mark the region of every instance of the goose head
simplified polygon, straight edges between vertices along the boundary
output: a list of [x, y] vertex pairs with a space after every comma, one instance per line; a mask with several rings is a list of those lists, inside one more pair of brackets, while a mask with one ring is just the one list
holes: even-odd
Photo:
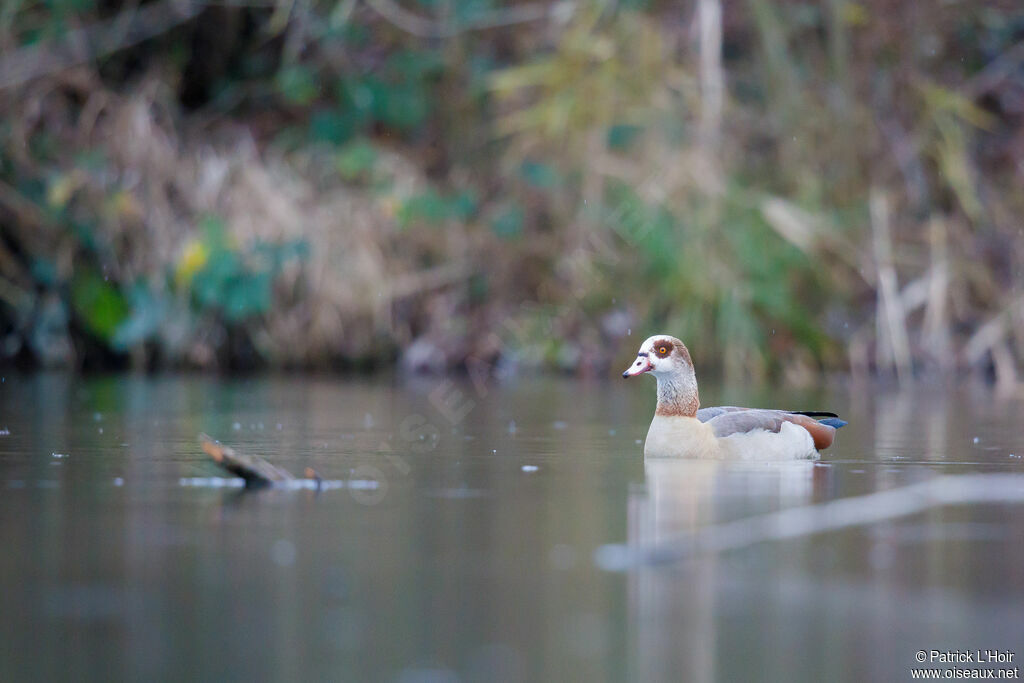
[[622, 374], [623, 378], [628, 378], [649, 372], [659, 378], [668, 377], [682, 373], [689, 374], [693, 372], [693, 366], [688, 350], [681, 340], [671, 336], [662, 334], [653, 336], [644, 341], [637, 354], [637, 358]]

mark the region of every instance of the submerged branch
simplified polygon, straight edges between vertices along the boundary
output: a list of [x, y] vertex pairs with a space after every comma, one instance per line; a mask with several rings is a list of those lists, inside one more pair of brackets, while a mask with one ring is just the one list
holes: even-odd
[[200, 434], [201, 448], [209, 455], [214, 462], [228, 472], [243, 479], [249, 487], [269, 486], [291, 481], [295, 479], [289, 472], [275, 466], [260, 457], [238, 453], [233, 449], [214, 440], [206, 434]]

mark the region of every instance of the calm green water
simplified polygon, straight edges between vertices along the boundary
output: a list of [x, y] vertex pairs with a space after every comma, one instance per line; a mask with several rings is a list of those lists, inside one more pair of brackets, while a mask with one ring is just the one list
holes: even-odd
[[[688, 561], [617, 572], [599, 567], [594, 553], [605, 544], [644, 546], [756, 515], [901, 487], [944, 474], [1024, 472], [1024, 402], [998, 399], [984, 388], [928, 387], [900, 393], [875, 387], [834, 386], [817, 392], [724, 391], [702, 384], [702, 401], [835, 410], [851, 422], [821, 462], [757, 467], [662, 462], [645, 467], [641, 447], [654, 403], [654, 382], [531, 380], [476, 391], [473, 385], [295, 378], [250, 379], [6, 376], [0, 390], [0, 477], [0, 680], [388, 680], [403, 681], [663, 680], [908, 681], [917, 649], [1000, 649], [1024, 656], [1024, 505], [1002, 502], [940, 508], [865, 526], [699, 554]], [[307, 465], [348, 487], [325, 491], [242, 491], [191, 478], [217, 476], [196, 445], [201, 431], [298, 473]]]

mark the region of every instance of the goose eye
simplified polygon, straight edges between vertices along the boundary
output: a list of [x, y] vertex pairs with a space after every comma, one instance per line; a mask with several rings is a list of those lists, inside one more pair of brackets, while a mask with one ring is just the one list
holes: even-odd
[[668, 351], [667, 347], [663, 345], [658, 348], [658, 354], [663, 356], [667, 355]]

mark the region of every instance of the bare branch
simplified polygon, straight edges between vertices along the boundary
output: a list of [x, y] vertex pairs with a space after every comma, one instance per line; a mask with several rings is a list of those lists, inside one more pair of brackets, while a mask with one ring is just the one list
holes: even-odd
[[40, 77], [58, 72], [115, 52], [161, 34], [195, 17], [202, 10], [203, 5], [180, 0], [166, 0], [136, 9], [127, 10], [112, 19], [68, 32], [61, 41], [50, 41], [20, 48], [0, 61], [0, 90], [11, 88]]
[[974, 99], [996, 87], [1002, 81], [1016, 70], [1019, 65], [1024, 61], [1024, 41], [1016, 44], [984, 67], [981, 71], [970, 78], [959, 90], [966, 97]]
[[895, 368], [899, 381], [902, 385], [908, 380], [912, 369], [909, 340], [906, 325], [906, 312], [900, 303], [898, 280], [894, 262], [888, 198], [882, 190], [875, 188], [870, 192], [869, 205], [874, 252], [878, 281], [877, 289], [878, 305], [877, 319], [878, 325], [878, 344], [877, 363], [879, 368], [889, 364]]

